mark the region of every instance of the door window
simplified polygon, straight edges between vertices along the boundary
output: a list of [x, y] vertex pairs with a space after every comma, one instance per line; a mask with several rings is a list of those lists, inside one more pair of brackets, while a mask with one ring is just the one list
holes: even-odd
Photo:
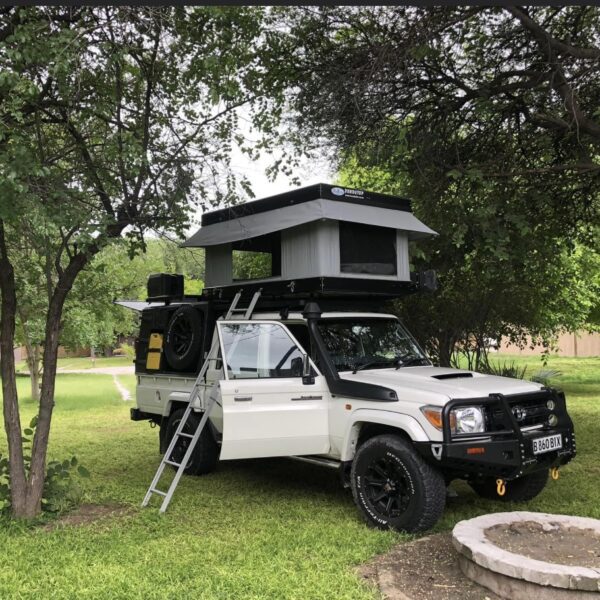
[[272, 323], [219, 323], [228, 379], [255, 378], [285, 378], [302, 376], [303, 354], [286, 330], [280, 325]]

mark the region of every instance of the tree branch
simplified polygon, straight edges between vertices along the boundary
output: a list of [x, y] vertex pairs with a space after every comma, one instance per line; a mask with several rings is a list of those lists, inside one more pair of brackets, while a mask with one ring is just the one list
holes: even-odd
[[[551, 86], [559, 95], [563, 101], [568, 112], [573, 116], [577, 129], [586, 133], [600, 143], [600, 125], [587, 117], [582, 111], [575, 91], [566, 78], [561, 64], [556, 55], [561, 51], [557, 49], [557, 41], [532, 19], [521, 7], [506, 7], [508, 11], [520, 21], [524, 28], [530, 31], [536, 39], [542, 53], [552, 69], [554, 76], [550, 81]], [[600, 58], [600, 50], [597, 55], [585, 58]]]
[[561, 41], [553, 37], [540, 25], [527, 14], [523, 8], [514, 6], [510, 6], [505, 9], [519, 20], [525, 28], [532, 32], [537, 38], [556, 52], [560, 54], [567, 54], [575, 58], [596, 60], [600, 60], [600, 49], [596, 48], [586, 48], [576, 47]]

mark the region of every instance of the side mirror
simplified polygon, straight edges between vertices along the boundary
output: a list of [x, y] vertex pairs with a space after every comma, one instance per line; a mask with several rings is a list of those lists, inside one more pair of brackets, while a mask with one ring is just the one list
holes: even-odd
[[311, 385], [315, 383], [315, 379], [312, 370], [308, 354], [304, 353], [302, 356], [303, 363], [302, 376], [302, 383], [305, 385]]

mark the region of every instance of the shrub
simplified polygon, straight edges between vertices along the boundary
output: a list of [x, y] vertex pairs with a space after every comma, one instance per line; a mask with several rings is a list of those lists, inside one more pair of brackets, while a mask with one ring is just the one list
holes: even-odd
[[[89, 477], [89, 473], [86, 468], [79, 464], [76, 457], [62, 461], [53, 460], [48, 463], [42, 498], [42, 510], [46, 512], [62, 512], [78, 504], [82, 495], [80, 487], [75, 474], [81, 477]], [[10, 480], [9, 459], [0, 455], [0, 512], [5, 512], [9, 510], [11, 505], [10, 490]], [[38, 417], [34, 417], [29, 426], [23, 430], [23, 440], [25, 465], [26, 473], [29, 473], [31, 462], [31, 447]]]
[[535, 382], [543, 384], [544, 386], [548, 386], [552, 385], [552, 379], [559, 377], [563, 374], [558, 371], [551, 369], [543, 369], [531, 376], [531, 380]]
[[519, 366], [514, 362], [509, 363], [505, 362], [503, 363], [490, 363], [480, 366], [480, 372], [492, 375], [507, 377], [522, 379], [525, 379], [527, 368], [526, 366]]
[[129, 344], [125, 343], [122, 343], [119, 347], [119, 355], [124, 356], [132, 360], [134, 359], [135, 355], [135, 350], [133, 346]]

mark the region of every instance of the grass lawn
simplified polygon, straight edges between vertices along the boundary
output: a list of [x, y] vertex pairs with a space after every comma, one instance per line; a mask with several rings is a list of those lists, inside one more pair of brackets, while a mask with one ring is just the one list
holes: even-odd
[[[59, 375], [50, 453], [54, 459], [76, 455], [91, 472], [91, 479], [84, 481], [87, 502], [123, 504], [130, 509], [127, 515], [78, 526], [60, 526], [52, 530], [0, 521], [0, 598], [97, 598], [298, 598], [377, 598], [376, 592], [358, 579], [352, 568], [409, 537], [366, 528], [354, 507], [350, 492], [342, 489], [332, 471], [283, 459], [223, 462], [214, 474], [199, 478], [183, 478], [167, 514], [159, 516], [157, 510], [138, 507], [159, 461], [157, 431], [144, 423], [132, 423], [127, 416], [132, 404], [121, 401], [111, 376], [91, 375]], [[565, 389], [577, 430], [579, 455], [537, 499], [526, 505], [505, 505], [477, 498], [466, 485], [455, 484], [459, 497], [451, 501], [436, 531], [448, 530], [460, 519], [503, 509], [526, 509], [600, 517], [600, 447], [597, 443], [600, 417], [600, 359], [564, 359], [549, 366], [565, 373], [557, 382]], [[34, 407], [26, 397], [28, 380], [18, 380], [24, 397], [21, 406], [24, 420], [29, 421]], [[119, 377], [121, 382], [133, 390], [134, 377]]]

